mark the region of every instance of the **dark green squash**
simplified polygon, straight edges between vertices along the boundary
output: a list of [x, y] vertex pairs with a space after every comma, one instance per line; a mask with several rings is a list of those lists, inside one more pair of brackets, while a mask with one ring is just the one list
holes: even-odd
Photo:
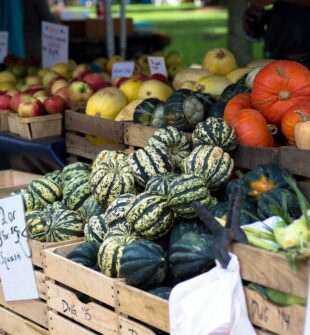
[[226, 219], [229, 211], [229, 201], [224, 201], [226, 202], [219, 202], [214, 206], [209, 209], [209, 212], [215, 217], [223, 219]]
[[82, 265], [93, 269], [97, 269], [97, 256], [100, 244], [93, 242], [85, 242], [80, 244], [76, 247], [69, 253], [67, 254], [66, 258], [71, 260]]
[[169, 252], [169, 263], [173, 276], [177, 282], [183, 281], [203, 273], [207, 271], [214, 266], [213, 237], [207, 234], [199, 234], [190, 232], [183, 235], [181, 239], [170, 245]]
[[208, 112], [207, 117], [211, 117], [220, 118], [222, 119], [224, 116], [224, 110], [226, 105], [227, 104], [220, 100], [219, 100], [211, 106]]
[[172, 181], [178, 177], [179, 176], [173, 173], [165, 173], [163, 174], [158, 174], [152, 177], [147, 183], [145, 189], [146, 191], [160, 195], [168, 196], [169, 191]]
[[96, 216], [98, 216], [104, 213], [104, 207], [95, 199], [93, 195], [92, 195], [87, 199], [86, 199], [84, 203], [82, 205], [78, 210], [82, 217], [85, 223], [87, 223], [91, 217]]
[[203, 105], [204, 113], [204, 118], [202, 119], [206, 119], [208, 117], [210, 110], [212, 107], [216, 102], [217, 101], [214, 96], [208, 93], [204, 93], [197, 91], [196, 90], [195, 95]]
[[166, 300], [169, 300], [169, 297], [172, 290], [172, 287], [164, 286], [162, 287], [158, 287], [147, 291], [149, 292], [149, 293]]
[[222, 93], [219, 100], [226, 104], [231, 98], [240, 93], [247, 93], [251, 91], [245, 86], [244, 81], [240, 80], [239, 81], [226, 87]]
[[74, 162], [76, 163], [72, 163], [64, 167], [64, 168], [62, 171], [62, 180], [64, 184], [72, 179], [77, 177], [79, 175], [87, 175], [90, 173], [91, 169], [90, 165], [86, 163], [80, 162]]
[[161, 104], [163, 102], [162, 101], [156, 98], [150, 98], [143, 100], [135, 109], [133, 117], [133, 123], [144, 124], [142, 125], [149, 126], [150, 124], [152, 119], [153, 113], [157, 105]]
[[164, 102], [157, 105], [152, 116], [152, 121], [151, 119], [150, 126], [152, 127], [159, 128], [163, 128], [167, 127], [167, 123], [165, 119], [165, 115], [164, 110], [165, 104]]
[[[297, 219], [301, 216], [301, 212], [297, 197], [290, 191], [286, 189], [280, 188], [276, 188], [264, 193], [259, 197], [258, 202], [258, 214], [260, 219], [264, 220], [275, 215], [271, 208], [272, 206], [284, 213], [286, 212], [287, 215], [293, 219]], [[286, 206], [286, 211], [284, 210]]]
[[124, 250], [120, 262], [121, 263], [120, 270], [120, 276], [125, 279], [127, 284], [143, 289], [148, 289], [160, 286], [165, 280], [168, 270], [168, 264], [165, 252], [162, 247], [152, 241], [144, 240], [137, 240], [127, 245]]

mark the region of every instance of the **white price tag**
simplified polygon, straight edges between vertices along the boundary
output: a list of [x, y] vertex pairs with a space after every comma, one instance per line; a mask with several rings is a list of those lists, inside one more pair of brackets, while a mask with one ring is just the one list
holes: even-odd
[[0, 199], [0, 274], [4, 295], [6, 301], [12, 301], [34, 299], [38, 299], [39, 296], [36, 284], [35, 277], [31, 260], [31, 254], [27, 239], [24, 234], [25, 228], [25, 223], [23, 203], [21, 195], [16, 195], [8, 198]]
[[156, 74], [161, 74], [167, 77], [167, 71], [164, 57], [148, 57], [149, 67], [150, 67], [151, 75]]
[[49, 67], [55, 64], [60, 63], [68, 63], [68, 38], [69, 30], [67, 26], [61, 25], [46, 22], [42, 22], [42, 59], [43, 67]]
[[8, 32], [6, 31], [0, 31], [0, 63], [3, 63], [5, 57], [7, 56], [8, 52]]
[[306, 335], [310, 334], [310, 258], [308, 262], [309, 266], [309, 270], [308, 285], [308, 294], [307, 307], [306, 311], [305, 324], [304, 335]]
[[134, 71], [134, 62], [117, 62], [113, 64], [112, 71], [111, 79], [113, 80], [116, 78], [121, 77], [130, 78]]

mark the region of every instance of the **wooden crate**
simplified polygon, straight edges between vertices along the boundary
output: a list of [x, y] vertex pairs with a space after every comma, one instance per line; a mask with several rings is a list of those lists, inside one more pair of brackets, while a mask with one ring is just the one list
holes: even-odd
[[47, 330], [24, 318], [6, 309], [7, 308], [0, 307], [0, 329], [8, 334], [13, 335], [48, 335], [49, 333]]
[[31, 139], [43, 138], [45, 137], [60, 136], [62, 133], [62, 124], [63, 114], [53, 114], [34, 117], [24, 118], [19, 117], [14, 113], [9, 113], [9, 126], [10, 132], [20, 135], [22, 138]]
[[9, 131], [9, 126], [8, 119], [9, 111], [7, 110], [0, 110], [0, 131]]
[[12, 192], [18, 189], [23, 188], [28, 186], [28, 185], [31, 181], [42, 177], [41, 175], [20, 171], [10, 169], [8, 170], [1, 170], [0, 173], [0, 198], [3, 197], [7, 196]]
[[[62, 247], [45, 250], [45, 274], [50, 279], [47, 283], [47, 299], [48, 307], [53, 311], [53, 315], [57, 313], [78, 323], [89, 329], [105, 335], [119, 334], [124, 335], [134, 334], [149, 335], [156, 335], [153, 331], [142, 325], [127, 318], [124, 314], [120, 315], [118, 312], [118, 304], [116, 300], [116, 283], [122, 280], [107, 277], [100, 273], [73, 262], [64, 257], [79, 244], [72, 244]], [[87, 303], [82, 302], [77, 296], [77, 292], [84, 294], [91, 300]], [[59, 316], [56, 320], [57, 324], [62, 321]], [[69, 322], [68, 327], [74, 327]]]
[[298, 149], [294, 146], [286, 146], [280, 148], [280, 163], [283, 167], [287, 168], [290, 172], [296, 175], [310, 178], [310, 150], [300, 150]]
[[[77, 111], [67, 110], [65, 113], [66, 146], [67, 152], [76, 158], [79, 157], [89, 159], [94, 159], [102, 149], [119, 150], [124, 149], [123, 132], [124, 123], [120, 122], [117, 122], [113, 120], [109, 120], [96, 117], [91, 117]], [[89, 142], [85, 136], [86, 134], [94, 136], [104, 137], [106, 139], [115, 143], [97, 146]]]

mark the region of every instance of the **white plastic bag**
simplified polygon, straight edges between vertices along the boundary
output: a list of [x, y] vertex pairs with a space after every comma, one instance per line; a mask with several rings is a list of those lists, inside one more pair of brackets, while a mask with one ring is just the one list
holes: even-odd
[[222, 268], [218, 261], [216, 261], [216, 267], [208, 272], [179, 284], [172, 290], [169, 301], [170, 327], [170, 335], [255, 335], [256, 333], [248, 318], [246, 303], [240, 275], [238, 258], [233, 254], [230, 254], [231, 258], [227, 269]]

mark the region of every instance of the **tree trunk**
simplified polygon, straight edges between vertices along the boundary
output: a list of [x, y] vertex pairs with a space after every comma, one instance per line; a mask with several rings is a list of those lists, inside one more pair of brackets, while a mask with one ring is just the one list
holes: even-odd
[[228, 41], [228, 45], [229, 49], [235, 56], [237, 60], [238, 66], [244, 66], [249, 63], [252, 59], [252, 47], [251, 43], [247, 40], [246, 35], [243, 29], [243, 17], [245, 12], [248, 7], [248, 0], [228, 0], [229, 19], [228, 24], [229, 32]]

